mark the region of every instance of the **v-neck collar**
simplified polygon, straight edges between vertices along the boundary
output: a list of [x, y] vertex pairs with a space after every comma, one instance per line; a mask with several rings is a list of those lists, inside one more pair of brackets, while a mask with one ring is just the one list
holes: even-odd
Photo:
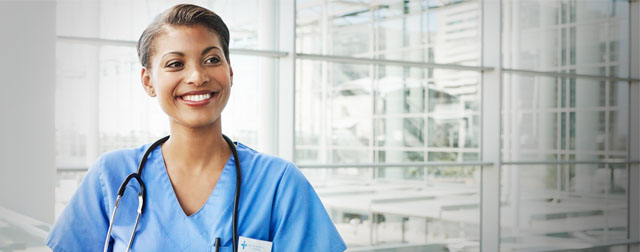
[[161, 148], [157, 147], [148, 158], [148, 163], [143, 173], [147, 188], [148, 201], [146, 219], [153, 222], [157, 221], [166, 234], [181, 251], [191, 248], [201, 248], [213, 246], [216, 237], [220, 237], [223, 241], [231, 238], [231, 234], [233, 197], [235, 193], [235, 161], [232, 154], [226, 163], [214, 188], [203, 206], [196, 212], [190, 216], [186, 215], [179, 203], [168, 174]]
[[187, 215], [177, 199], [177, 195], [173, 186], [171, 180], [169, 176], [161, 146], [158, 146], [156, 151], [158, 151], [161, 160], [162, 168], [161, 167], [163, 184], [170, 184], [168, 191], [170, 195], [169, 197], [173, 204], [177, 205], [183, 214], [187, 218], [194, 218], [202, 212], [206, 211], [207, 206], [216, 198], [220, 198], [223, 190], [221, 187], [224, 187], [230, 182], [228, 178], [230, 174], [230, 170], [229, 165], [234, 166], [233, 155], [230, 156], [225, 164], [217, 181], [204, 204], [197, 211], [190, 215]]

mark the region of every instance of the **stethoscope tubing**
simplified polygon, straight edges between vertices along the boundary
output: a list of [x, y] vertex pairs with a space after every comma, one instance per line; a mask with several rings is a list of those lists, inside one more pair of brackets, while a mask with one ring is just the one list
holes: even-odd
[[237, 150], [234, 143], [227, 136], [223, 135], [223, 137], [229, 146], [232, 152], [234, 158], [236, 171], [236, 184], [234, 200], [234, 209], [232, 219], [232, 241], [233, 251], [237, 252], [238, 248], [238, 234], [237, 230], [238, 220], [239, 199], [241, 187], [242, 175], [240, 164], [240, 160], [238, 156]]
[[[140, 186], [140, 192], [138, 195], [138, 204], [136, 221], [135, 222], [126, 251], [129, 252], [131, 248], [139, 221], [141, 216], [144, 212], [146, 206], [145, 202], [146, 198], [146, 188], [141, 177], [142, 171], [146, 163], [147, 158], [152, 151], [160, 145], [168, 140], [170, 136], [166, 136], [156, 141], [148, 148], [140, 162], [137, 172], [131, 174], [124, 180], [119, 189], [111, 217], [103, 250], [103, 252], [108, 252], [113, 224], [120, 200], [124, 193], [129, 182], [133, 179], [137, 180]], [[232, 152], [234, 158], [236, 171], [236, 184], [234, 200], [234, 206], [232, 220], [232, 236], [233, 251], [237, 252], [238, 242], [238, 234], [237, 230], [239, 201], [242, 177], [240, 162], [235, 144], [227, 136], [223, 135], [222, 136], [229, 146]], [[216, 252], [220, 244], [220, 238], [216, 238]]]

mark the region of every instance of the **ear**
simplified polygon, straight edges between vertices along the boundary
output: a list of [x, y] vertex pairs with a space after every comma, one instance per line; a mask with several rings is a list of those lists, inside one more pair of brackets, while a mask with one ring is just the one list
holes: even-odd
[[231, 82], [231, 86], [233, 86], [233, 71], [231, 65], [229, 65], [230, 77]]
[[151, 82], [150, 70], [145, 67], [143, 67], [141, 71], [141, 81], [142, 85], [146, 92], [150, 97], [155, 97], [156, 95], [155, 90], [152, 83]]

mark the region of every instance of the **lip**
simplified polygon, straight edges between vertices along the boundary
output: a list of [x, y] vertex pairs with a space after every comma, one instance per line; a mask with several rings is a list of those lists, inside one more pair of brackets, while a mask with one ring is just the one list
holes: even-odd
[[[176, 97], [177, 100], [189, 106], [195, 107], [204, 106], [208, 105], [211, 101], [213, 99], [217, 96], [219, 92], [215, 92], [208, 90], [202, 90], [200, 91], [193, 91], [182, 94]], [[193, 95], [206, 94], [208, 93], [212, 94], [211, 95], [209, 99], [202, 100], [200, 101], [191, 101], [182, 99], [182, 96], [189, 95]]]
[[178, 97], [180, 97], [186, 95], [196, 95], [210, 93], [214, 93], [214, 91], [208, 90], [201, 90], [197, 91], [194, 91], [188, 92], [178, 95]]

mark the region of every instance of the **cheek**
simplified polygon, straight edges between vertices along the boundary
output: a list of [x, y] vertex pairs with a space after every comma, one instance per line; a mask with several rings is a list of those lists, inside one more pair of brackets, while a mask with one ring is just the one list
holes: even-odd
[[161, 74], [157, 76], [156, 81], [156, 85], [154, 86], [157, 92], [157, 95], [162, 98], [173, 98], [173, 92], [175, 88], [174, 81], [171, 75], [163, 75]]

